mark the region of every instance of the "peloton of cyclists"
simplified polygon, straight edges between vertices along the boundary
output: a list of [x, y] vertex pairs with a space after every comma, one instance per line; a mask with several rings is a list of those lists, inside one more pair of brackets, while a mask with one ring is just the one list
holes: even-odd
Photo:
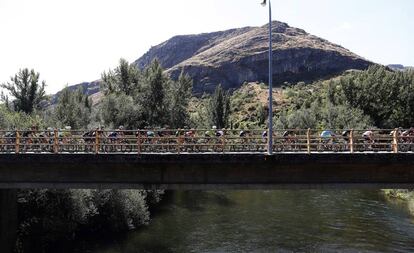
[[[21, 152], [25, 151], [30, 152], [34, 151], [53, 152], [54, 148], [54, 140], [58, 141], [59, 151], [73, 151], [79, 147], [87, 152], [92, 151], [96, 141], [95, 137], [98, 132], [99, 138], [100, 150], [104, 151], [105, 143], [114, 144], [110, 150], [122, 151], [124, 147], [129, 147], [128, 143], [131, 139], [126, 138], [125, 134], [130, 135], [136, 132], [126, 131], [122, 125], [112, 132], [108, 132], [108, 136], [104, 136], [105, 131], [103, 126], [97, 128], [86, 132], [82, 135], [78, 136], [76, 134], [72, 136], [73, 131], [69, 125], [61, 129], [55, 129], [51, 127], [39, 129], [39, 127], [35, 125], [24, 131], [4, 131], [0, 136], [0, 150], [8, 151], [13, 151], [18, 134]], [[144, 130], [140, 130], [140, 142], [148, 147], [152, 144], [157, 144], [150, 148], [156, 150], [167, 149], [165, 150], [174, 149], [175, 146], [169, 146], [170, 142], [175, 145], [179, 141], [182, 146], [183, 150], [200, 150], [204, 146], [216, 150], [233, 145], [236, 151], [238, 142], [243, 150], [255, 150], [251, 147], [261, 146], [268, 138], [268, 131], [255, 132], [251, 130], [244, 129], [237, 132], [223, 128], [218, 129], [215, 125], [205, 132], [198, 132], [194, 129], [187, 127], [180, 129], [175, 133], [167, 126], [155, 130], [148, 128]], [[414, 151], [414, 145], [412, 146], [414, 138], [414, 127], [407, 129], [397, 128], [389, 132], [385, 132], [371, 129], [358, 134], [359, 138], [354, 139], [354, 143], [355, 147], [365, 147], [360, 150], [373, 150], [375, 143], [375, 148], [381, 149], [387, 145], [390, 147], [390, 140], [395, 136], [397, 137], [398, 145], [401, 151]], [[323, 149], [340, 148], [340, 150], [350, 150], [351, 130], [345, 130], [336, 135], [334, 131], [330, 130], [324, 130], [319, 132], [320, 144]], [[299, 143], [305, 144], [307, 140], [303, 136], [298, 139], [295, 134], [300, 130], [287, 130], [276, 135], [276, 130], [274, 136], [280, 137], [275, 140], [275, 146], [279, 145], [281, 149], [286, 151], [295, 149], [295, 145], [301, 147]], [[278, 142], [280, 139], [282, 143]]]

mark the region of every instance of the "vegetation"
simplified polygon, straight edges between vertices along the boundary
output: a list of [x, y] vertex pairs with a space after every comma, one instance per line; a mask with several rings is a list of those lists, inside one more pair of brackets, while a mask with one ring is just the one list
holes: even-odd
[[119, 66], [112, 70], [107, 73], [103, 71], [102, 78], [102, 87], [106, 94], [110, 94], [113, 93], [118, 94], [122, 93], [128, 95], [128, 96], [133, 95], [135, 91], [139, 89], [140, 83], [140, 78], [141, 76], [139, 70], [134, 65], [130, 65], [125, 59], [120, 59]]
[[353, 72], [347, 74], [339, 78], [323, 82], [319, 82], [309, 86], [301, 84], [288, 88], [286, 92], [287, 97], [291, 100], [291, 106], [283, 111], [277, 118], [275, 127], [282, 128], [292, 128], [296, 127], [303, 128], [334, 128], [339, 129], [348, 128], [365, 128], [371, 126], [382, 128], [394, 128], [398, 126], [410, 128], [414, 118], [414, 93], [411, 92], [414, 85], [414, 72], [393, 72], [382, 66], [372, 66], [367, 71]]
[[201, 98], [193, 97], [189, 105], [192, 112], [190, 116], [190, 126], [201, 129], [209, 129], [213, 126], [215, 126], [219, 129], [231, 127], [231, 120], [230, 120], [232, 111], [231, 106], [231, 96], [229, 92], [224, 91], [220, 84], [218, 85], [215, 90], [214, 94], [204, 94]]
[[398, 200], [403, 201], [407, 204], [409, 212], [414, 216], [414, 190], [410, 189], [411, 190], [405, 189], [384, 189], [382, 191], [387, 198], [392, 201]]
[[[309, 86], [301, 84], [287, 89], [286, 94], [291, 103], [288, 107], [283, 109], [276, 117], [274, 127], [280, 129], [287, 129], [298, 128], [305, 129], [309, 128], [318, 129], [362, 129], [372, 126], [372, 119], [360, 109], [351, 107], [347, 101], [342, 99], [340, 87], [335, 81], [328, 81], [326, 82], [319, 82]], [[333, 86], [337, 89], [332, 93], [329, 92]]]
[[[413, 111], [414, 107], [414, 94], [412, 91], [414, 87], [414, 71], [400, 72], [392, 72], [384, 67], [378, 66], [368, 68], [368, 71], [360, 72], [353, 75], [349, 75], [341, 79], [339, 83], [343, 99], [352, 107], [360, 109], [373, 120], [375, 126], [382, 128], [393, 128], [397, 126], [406, 127], [411, 127], [414, 117]], [[335, 97], [335, 99], [341, 99], [341, 97]]]
[[102, 87], [106, 95], [102, 102], [98, 113], [100, 120], [112, 126], [116, 126], [122, 124], [128, 128], [162, 127], [166, 126], [178, 128], [182, 128], [188, 124], [190, 119], [188, 109], [192, 91], [192, 81], [188, 75], [181, 74], [180, 78], [175, 82], [165, 74], [159, 62], [155, 60], [142, 73], [135, 65], [129, 64], [126, 60], [121, 59], [118, 67], [102, 75], [103, 84]]
[[0, 128], [5, 129], [26, 129], [33, 125], [37, 125], [42, 126], [43, 124], [42, 118], [38, 115], [33, 115], [27, 114], [24, 112], [18, 111], [20, 112], [11, 111], [9, 107], [8, 107], [4, 104], [0, 104]]
[[[234, 128], [247, 129], [255, 129], [264, 128], [267, 123], [268, 109], [267, 99], [268, 95], [268, 88], [264, 84], [250, 83], [245, 83], [242, 87], [234, 92], [231, 97], [231, 112], [230, 120]], [[274, 91], [274, 95], [280, 106], [281, 104], [281, 100], [280, 95], [276, 97], [276, 93]]]
[[79, 89], [74, 92], [70, 91], [67, 86], [61, 93], [59, 98], [58, 103], [53, 113], [54, 117], [53, 119], [54, 125], [62, 127], [65, 126], [70, 126], [76, 129], [86, 129], [91, 120], [91, 103], [89, 100], [88, 96], [84, 95], [83, 90]]
[[[414, 117], [414, 108], [412, 88], [414, 84], [414, 71], [394, 72], [382, 66], [373, 66], [365, 71], [350, 71], [339, 77], [324, 81], [319, 81], [312, 84], [307, 84], [300, 82], [295, 85], [288, 84], [281, 88], [274, 89], [273, 93], [275, 98], [274, 105], [274, 127], [279, 129], [290, 128], [339, 129], [360, 129], [374, 127], [382, 128], [411, 127]], [[234, 128], [260, 128], [265, 127], [267, 115], [267, 88], [260, 84], [251, 83], [243, 85], [239, 90], [234, 92], [231, 98], [231, 112], [230, 121], [234, 122]]]
[[27, 68], [21, 70], [13, 77], [11, 77], [11, 82], [6, 83], [1, 85], [1, 87], [9, 91], [11, 95], [15, 98], [13, 101], [13, 106], [17, 111], [21, 111], [28, 114], [32, 113], [34, 109], [38, 109], [41, 101], [45, 98], [45, 89], [46, 84], [44, 80], [40, 85], [39, 82], [39, 78], [40, 74], [35, 72], [33, 69], [29, 71]]
[[182, 72], [179, 77], [177, 82], [172, 82], [171, 86], [169, 90], [169, 94], [171, 94], [171, 99], [169, 111], [170, 111], [169, 118], [170, 123], [172, 128], [179, 128], [183, 123], [187, 126], [191, 124], [190, 122], [189, 105], [192, 94], [193, 80], [187, 75]]
[[223, 128], [228, 127], [229, 123], [230, 109], [230, 94], [222, 89], [221, 85], [218, 85], [216, 88], [214, 93], [209, 100], [207, 110], [209, 118], [208, 118], [211, 125], [215, 125], [219, 129]]
[[[100, 232], [113, 233], [135, 228], [148, 223], [149, 219], [149, 206], [160, 200], [161, 191], [115, 190], [22, 190], [19, 194], [19, 216], [20, 224], [18, 240], [17, 244], [18, 252], [55, 252], [55, 247], [59, 248], [59, 243], [74, 239], [75, 233], [92, 232]], [[40, 238], [32, 235], [41, 234]]]

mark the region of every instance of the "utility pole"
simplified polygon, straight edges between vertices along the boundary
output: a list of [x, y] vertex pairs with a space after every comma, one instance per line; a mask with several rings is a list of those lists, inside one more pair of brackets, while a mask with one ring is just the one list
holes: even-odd
[[[268, 6], [269, 8], [269, 88], [268, 95], [269, 99], [268, 104], [269, 109], [268, 118], [268, 135], [267, 133], [268, 146], [267, 150], [269, 155], [273, 155], [273, 111], [272, 84], [272, 18], [271, 1], [269, 0]], [[267, 0], [263, 0], [262, 5], [265, 6], [267, 1]]]

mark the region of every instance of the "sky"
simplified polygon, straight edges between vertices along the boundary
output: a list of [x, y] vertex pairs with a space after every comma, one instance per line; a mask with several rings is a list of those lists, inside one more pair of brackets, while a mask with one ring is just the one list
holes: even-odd
[[[47, 81], [47, 93], [54, 93], [67, 85], [99, 79], [102, 72], [116, 66], [120, 58], [124, 58], [131, 62], [137, 59], [149, 49], [175, 35], [209, 32], [247, 26], [261, 26], [268, 22], [267, 9], [260, 5], [261, 0], [153, 0], [149, 1], [135, 0], [0, 0], [0, 83], [6, 82], [21, 68], [32, 68], [39, 72], [41, 79]], [[414, 0], [272, 0], [273, 20], [279, 20], [340, 45], [367, 59], [382, 64], [390, 64], [397, 63], [414, 67]]]

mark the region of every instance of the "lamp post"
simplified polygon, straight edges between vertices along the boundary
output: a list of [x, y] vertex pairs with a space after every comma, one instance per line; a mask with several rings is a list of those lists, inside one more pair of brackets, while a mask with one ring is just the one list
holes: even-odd
[[[269, 99], [268, 104], [269, 102], [268, 108], [269, 106], [268, 121], [268, 135], [267, 133], [268, 139], [268, 154], [271, 155], [273, 154], [273, 106], [272, 101], [273, 103], [272, 92], [272, 15], [271, 6], [271, 2], [270, 0], [268, 1], [269, 13], [269, 88], [268, 95]], [[262, 1], [262, 6], [266, 6], [267, 2], [267, 0]]]

